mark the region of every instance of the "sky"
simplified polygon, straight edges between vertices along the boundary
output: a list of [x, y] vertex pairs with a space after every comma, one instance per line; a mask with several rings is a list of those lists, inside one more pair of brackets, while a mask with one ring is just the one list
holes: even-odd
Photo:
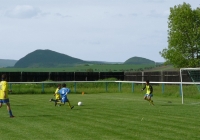
[[0, 0], [0, 59], [5, 59], [18, 60], [32, 52], [39, 49], [45, 50], [46, 49], [54, 51], [84, 60], [91, 61], [123, 62], [134, 56], [146, 58], [158, 62], [163, 62], [166, 60], [158, 53], [168, 46], [167, 40], [168, 32], [168, 17], [170, 13], [170, 7], [181, 4], [184, 2], [189, 3], [193, 9], [200, 7], [200, 2], [197, 0]]

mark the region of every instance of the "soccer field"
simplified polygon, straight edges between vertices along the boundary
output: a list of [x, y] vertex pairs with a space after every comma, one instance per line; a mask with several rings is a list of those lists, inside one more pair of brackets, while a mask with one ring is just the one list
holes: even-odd
[[[151, 106], [148, 102], [143, 100], [143, 94], [119, 93], [102, 93], [98, 94], [87, 94], [83, 95], [77, 94], [69, 94], [68, 98], [75, 107], [71, 110], [68, 105], [55, 107], [53, 103], [48, 100], [54, 96], [41, 94], [36, 95], [10, 95], [10, 100], [13, 113], [16, 117], [10, 119], [5, 105], [0, 109], [0, 125], [1, 129], [0, 134], [1, 139], [12, 140], [49, 140], [53, 139], [62, 140], [157, 140], [174, 139], [172, 140], [188, 139], [193, 140], [200, 139], [200, 132], [199, 134], [200, 122], [199, 118], [200, 114], [199, 108], [200, 106], [196, 99], [196, 104], [187, 104], [181, 105], [181, 97], [152, 97], [156, 106]], [[83, 101], [83, 106], [77, 106], [78, 101]]]

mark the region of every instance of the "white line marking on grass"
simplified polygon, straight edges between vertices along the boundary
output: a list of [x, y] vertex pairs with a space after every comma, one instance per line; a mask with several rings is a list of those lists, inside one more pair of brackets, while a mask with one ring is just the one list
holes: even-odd
[[191, 103], [191, 105], [199, 105], [200, 103], [200, 102], [195, 102], [197, 103]]

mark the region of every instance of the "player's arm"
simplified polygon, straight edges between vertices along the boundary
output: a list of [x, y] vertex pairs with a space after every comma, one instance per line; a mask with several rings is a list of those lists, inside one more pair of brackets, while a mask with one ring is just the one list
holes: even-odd
[[146, 88], [146, 84], [141, 90], [142, 91]]
[[54, 93], [54, 97], [56, 94], [60, 94], [58, 93], [59, 91], [58, 87]]
[[153, 88], [150, 84], [150, 94], [154, 93], [153, 92]]

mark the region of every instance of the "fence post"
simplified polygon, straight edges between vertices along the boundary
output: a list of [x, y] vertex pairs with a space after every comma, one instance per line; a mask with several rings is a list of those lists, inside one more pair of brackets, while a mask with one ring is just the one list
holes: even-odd
[[44, 93], [44, 83], [42, 83], [42, 93]]
[[12, 90], [12, 85], [13, 84], [9, 83], [9, 90]]
[[106, 90], [105, 88], [106, 92], [107, 92], [108, 83], [106, 81], [105, 86]]
[[121, 82], [119, 82], [119, 92], [121, 92]]
[[134, 83], [132, 83], [132, 92], [134, 92]]
[[182, 96], [182, 92], [181, 87], [182, 85], [180, 83], [179, 87], [179, 91], [181, 98]]
[[164, 83], [162, 83], [162, 93], [164, 93], [164, 89], [165, 87]]
[[74, 91], [76, 94], [76, 82], [74, 82]]

